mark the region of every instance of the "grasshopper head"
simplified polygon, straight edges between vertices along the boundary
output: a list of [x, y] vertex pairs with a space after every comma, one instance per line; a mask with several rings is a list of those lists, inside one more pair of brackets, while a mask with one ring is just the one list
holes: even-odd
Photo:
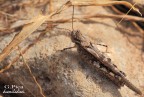
[[71, 34], [71, 38], [72, 42], [76, 43], [77, 44], [82, 43], [80, 42], [84, 41], [84, 37], [80, 32], [79, 30], [74, 30], [76, 31], [72, 31]]

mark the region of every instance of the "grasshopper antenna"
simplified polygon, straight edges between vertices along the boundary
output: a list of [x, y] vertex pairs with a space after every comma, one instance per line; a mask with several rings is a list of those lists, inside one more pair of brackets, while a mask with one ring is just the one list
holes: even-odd
[[74, 19], [74, 6], [73, 4], [73, 8], [72, 17], [72, 31], [74, 31], [73, 23]]

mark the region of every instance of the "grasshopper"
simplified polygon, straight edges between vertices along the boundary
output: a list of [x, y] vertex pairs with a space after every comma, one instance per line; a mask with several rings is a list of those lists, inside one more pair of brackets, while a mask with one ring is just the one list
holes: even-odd
[[132, 90], [136, 92], [137, 94], [142, 95], [142, 92], [128, 80], [127, 81], [126, 74], [118, 69], [117, 66], [112, 63], [110, 58], [108, 58], [93, 44], [83, 35], [79, 32], [81, 31], [74, 31], [74, 29], [71, 33], [71, 38], [72, 42], [74, 42], [77, 48], [77, 50], [82, 58], [89, 64], [90, 64], [95, 67], [95, 69], [99, 72], [103, 74], [109, 78], [111, 80], [120, 88], [120, 87], [125, 85], [131, 89]]

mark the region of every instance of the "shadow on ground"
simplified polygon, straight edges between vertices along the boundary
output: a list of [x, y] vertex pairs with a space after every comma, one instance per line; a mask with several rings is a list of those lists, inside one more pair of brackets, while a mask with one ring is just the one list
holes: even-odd
[[[108, 93], [113, 97], [122, 97], [116, 85], [115, 85], [108, 79], [104, 76], [95, 71], [95, 69], [90, 67], [89, 65], [83, 62], [83, 61], [78, 54], [75, 49], [71, 49], [73, 50], [62, 51], [64, 52], [58, 51], [56, 53], [50, 56], [42, 56], [27, 60], [27, 63], [30, 67], [34, 75], [41, 86], [43, 90], [46, 97], [58, 97], [56, 96], [63, 97], [86, 97], [87, 94], [85, 92], [90, 89], [95, 89], [95, 87], [100, 87], [100, 91], [102, 91], [102, 93], [98, 93], [94, 91], [93, 93], [88, 94], [92, 96], [91, 97], [98, 95], [101, 97], [103, 94]], [[9, 70], [1, 74], [0, 77], [2, 79], [1, 84], [0, 90], [2, 91], [4, 84], [13, 84], [25, 86], [24, 87], [25, 94], [18, 94], [17, 97], [26, 97], [24, 96], [31, 97], [41, 97], [41, 95], [37, 86], [30, 75], [28, 69], [24, 66], [23, 65], [19, 68], [15, 68], [15, 66]], [[75, 71], [79, 71], [84, 74], [84, 77], [78, 76], [80, 78], [79, 82], [76, 82], [75, 77], [77, 77], [77, 75], [75, 75]], [[88, 81], [89, 80], [92, 79], [89, 84], [93, 85], [90, 83], [94, 83], [95, 86], [89, 86], [85, 89], [82, 87], [86, 85], [82, 82], [84, 81]], [[22, 62], [21, 58], [17, 63], [18, 64], [22, 63]], [[13, 97], [13, 94], [12, 96], [9, 95], [4, 97]], [[8, 76], [10, 80], [6, 80], [8, 79]]]

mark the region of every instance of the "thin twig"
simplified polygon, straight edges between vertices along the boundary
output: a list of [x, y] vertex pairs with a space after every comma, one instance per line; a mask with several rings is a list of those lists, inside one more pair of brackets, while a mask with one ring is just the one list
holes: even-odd
[[126, 1], [108, 1], [103, 3], [99, 3], [96, 1], [86, 1], [88, 2], [84, 1], [83, 2], [81, 1], [80, 1], [76, 0], [78, 1], [74, 0], [76, 1], [71, 1], [72, 3], [72, 5], [81, 6], [108, 6], [117, 5], [121, 5], [121, 4], [126, 6], [130, 8], [131, 8], [142, 16], [142, 15], [139, 10], [140, 9], [135, 8], [132, 4]]
[[50, 18], [53, 17], [55, 15], [60, 13], [71, 6], [71, 2], [69, 1], [67, 2], [63, 5], [57, 10], [53, 12], [49, 15], [48, 16], [48, 20], [50, 16]]
[[117, 7], [112, 6], [111, 5], [112, 10], [118, 14], [122, 15], [125, 14], [116, 8]]
[[[135, 26], [138, 31], [140, 31], [140, 33], [144, 34], [144, 33], [143, 29], [139, 26], [138, 25], [136, 22], [132, 21], [131, 24], [132, 22], [133, 26]], [[113, 6], [110, 7], [117, 13], [121, 15], [125, 14], [124, 13], [120, 11]], [[144, 19], [140, 17], [136, 17], [140, 19], [139, 21], [144, 21]], [[136, 18], [135, 17], [135, 19], [136, 19]]]
[[[139, 17], [135, 16], [125, 15], [121, 15], [107, 14], [96, 14], [92, 15], [78, 15], [72, 18], [74, 18], [74, 22], [76, 20], [80, 20], [94, 18], [109, 18], [120, 19], [124, 17], [125, 17], [124, 20], [133, 21], [141, 21], [142, 22], [143, 21], [144, 23], [144, 18]], [[63, 23], [71, 21], [71, 18], [60, 18], [58, 19], [49, 19], [48, 22], [61, 23]]]
[[[11, 42], [6, 46], [0, 54], [0, 62], [10, 54], [18, 45], [30, 35], [47, 20], [51, 19], [51, 17], [52, 17], [57, 14], [58, 14], [69, 7], [70, 7], [71, 3], [70, 1], [69, 1], [64, 4], [64, 5], [54, 12], [53, 12], [49, 15], [43, 16], [45, 15], [40, 15], [36, 17], [31, 20], [32, 22], [28, 25], [24, 26], [24, 27], [21, 32], [16, 35], [15, 36]], [[35, 19], [38, 18], [37, 20]]]
[[120, 24], [129, 13], [134, 7], [136, 4], [136, 2], [131, 8], [125, 15], [125, 17], [124, 15], [121, 19], [116, 25]]
[[139, 26], [138, 25], [136, 22], [132, 22], [132, 23], [135, 27], [140, 33], [144, 34], [144, 30]]
[[12, 17], [16, 17], [18, 16], [14, 15], [1, 11], [0, 10], [0, 14], [6, 15]]
[[53, 7], [53, 0], [49, 0], [49, 12], [52, 13], [54, 8]]
[[[44, 36], [46, 32], [43, 32], [39, 34], [41, 35], [37, 36], [39, 37], [35, 39], [33, 43], [29, 44], [25, 49], [20, 52], [23, 54], [27, 53], [25, 52], [27, 51], [37, 43], [41, 38], [42, 37]], [[2, 73], [7, 70], [16, 62], [17, 62], [18, 58], [19, 60], [20, 54], [18, 54], [12, 61], [12, 62], [7, 65], [7, 66], [0, 70], [0, 73]]]
[[38, 82], [37, 81], [31, 70], [24, 57], [21, 51], [19, 46], [18, 45], [18, 49], [24, 63], [24, 64], [28, 69], [28, 70], [34, 81], [37, 85], [40, 91], [40, 94], [43, 96], [41, 97], [46, 97], [43, 92], [42, 88]]

